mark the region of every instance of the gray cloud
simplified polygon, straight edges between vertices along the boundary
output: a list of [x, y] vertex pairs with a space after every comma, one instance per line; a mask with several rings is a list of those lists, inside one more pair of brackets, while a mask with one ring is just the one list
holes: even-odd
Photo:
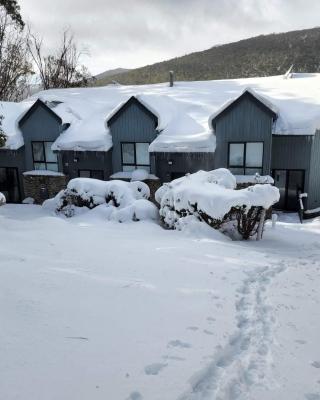
[[148, 64], [210, 47], [216, 44], [237, 40], [254, 35], [317, 26], [320, 4], [319, 0], [158, 0], [26, 0], [20, 0], [23, 18], [31, 24], [34, 30], [44, 37], [48, 48], [55, 46], [64, 27], [70, 26], [76, 36], [79, 46], [84, 49], [89, 49], [90, 56], [82, 60], [94, 73], [117, 67], [134, 67]]

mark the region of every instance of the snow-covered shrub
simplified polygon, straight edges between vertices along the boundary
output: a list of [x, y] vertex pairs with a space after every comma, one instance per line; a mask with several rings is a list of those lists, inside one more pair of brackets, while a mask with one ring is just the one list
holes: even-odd
[[240, 190], [234, 190], [236, 187], [236, 181], [234, 176], [226, 169], [220, 169], [209, 172], [201, 171], [196, 173], [180, 178], [162, 186], [156, 193], [155, 199], [160, 205], [160, 215], [164, 223], [168, 228], [179, 229], [188, 221], [188, 217], [192, 215], [215, 229], [218, 229], [234, 238], [240, 238], [247, 239], [256, 234], [263, 210], [268, 209], [279, 200], [279, 190], [269, 184], [263, 185], [259, 184]]
[[3, 193], [0, 192], [0, 206], [4, 205], [5, 203], [6, 205], [6, 198]]
[[70, 181], [66, 189], [58, 193], [55, 197], [44, 202], [43, 207], [65, 215], [70, 218], [76, 213], [77, 209], [85, 207], [89, 209], [93, 209], [97, 207], [107, 207], [102, 212], [108, 220], [115, 220], [121, 222], [131, 220], [135, 221], [147, 219], [157, 219], [159, 215], [157, 207], [148, 200], [150, 193], [149, 187], [145, 183], [136, 181], [134, 182], [128, 182], [115, 180], [109, 181], [104, 181], [87, 178], [77, 178]]

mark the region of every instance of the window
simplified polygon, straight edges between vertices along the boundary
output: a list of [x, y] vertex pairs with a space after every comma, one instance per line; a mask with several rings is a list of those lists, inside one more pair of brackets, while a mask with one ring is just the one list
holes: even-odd
[[229, 152], [228, 167], [231, 171], [233, 173], [237, 175], [252, 175], [256, 173], [262, 174], [263, 158], [263, 142], [242, 142], [238, 143], [229, 143]]
[[122, 159], [122, 168], [123, 172], [130, 172], [136, 169], [144, 169], [148, 172], [150, 172], [150, 158], [148, 148], [149, 150], [149, 143], [139, 143], [124, 142], [121, 143]]
[[102, 170], [79, 170], [78, 173], [79, 177], [90, 178], [95, 179], [104, 180], [104, 174]]
[[38, 141], [31, 143], [32, 147], [33, 161], [35, 170], [45, 170], [58, 171], [58, 163], [57, 156], [51, 149], [53, 142], [42, 142]]

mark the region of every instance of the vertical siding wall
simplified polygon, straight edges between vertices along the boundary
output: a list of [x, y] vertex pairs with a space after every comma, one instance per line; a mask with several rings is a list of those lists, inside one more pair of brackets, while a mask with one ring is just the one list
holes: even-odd
[[[147, 112], [143, 109], [145, 108], [137, 102], [131, 102], [130, 105], [121, 112], [118, 117], [111, 121], [109, 126], [111, 131], [113, 144], [112, 159], [113, 171], [114, 173], [122, 171], [121, 152], [121, 142], [147, 142], [151, 143], [157, 136], [155, 119]], [[154, 173], [155, 165], [154, 167], [154, 161], [151, 166], [151, 172]]]
[[308, 183], [308, 187], [306, 190], [308, 194], [307, 203], [307, 208], [311, 210], [320, 207], [320, 131], [316, 131], [316, 133], [313, 139], [313, 144], [311, 152], [310, 167], [309, 179]]
[[311, 152], [313, 141], [313, 136], [276, 135], [274, 135], [272, 143], [272, 169], [300, 169], [309, 170], [309, 166], [310, 162]]
[[89, 151], [83, 152], [65, 151], [61, 152], [62, 156], [63, 172], [67, 175], [70, 180], [79, 176], [79, 170], [102, 170], [104, 173], [104, 179], [107, 180], [112, 173], [112, 155], [111, 150], [107, 152]]
[[264, 142], [263, 169], [263, 174], [270, 174], [271, 160], [272, 126], [273, 122], [271, 114], [258, 105], [249, 95], [244, 95], [237, 103], [232, 106], [217, 118], [215, 131], [216, 137], [215, 168], [225, 167], [226, 169], [228, 165], [228, 142], [246, 142], [255, 141]]
[[154, 153], [155, 157], [156, 167], [156, 174], [162, 182], [167, 182], [171, 180], [171, 174], [174, 173], [182, 173], [180, 174], [193, 173], [202, 170], [210, 171], [210, 170], [214, 169], [214, 153]]
[[[272, 169], [288, 169], [305, 170], [305, 179], [304, 190], [309, 193], [310, 187], [310, 162], [313, 148], [314, 136], [304, 135], [299, 136], [293, 135], [274, 135], [272, 143]], [[308, 199], [305, 203], [310, 209], [310, 200]]]
[[[37, 106], [29, 116], [28, 118], [24, 119], [20, 125], [20, 128], [23, 134], [24, 141], [25, 145], [25, 162], [26, 170], [34, 170], [31, 143], [33, 141], [55, 141], [60, 133], [61, 125], [58, 118], [57, 118], [43, 105], [40, 102]], [[61, 168], [61, 161], [60, 163], [60, 170]]]

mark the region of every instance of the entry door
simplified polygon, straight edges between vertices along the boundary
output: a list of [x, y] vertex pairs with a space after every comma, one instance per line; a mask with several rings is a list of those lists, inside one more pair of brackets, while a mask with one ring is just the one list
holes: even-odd
[[286, 207], [286, 192], [287, 174], [287, 170], [275, 170], [273, 174], [274, 176], [275, 185], [279, 190], [280, 194], [280, 198], [279, 202], [275, 205], [275, 207], [281, 209], [285, 209]]
[[304, 170], [274, 170], [273, 174], [275, 185], [279, 189], [280, 193], [280, 200], [275, 206], [280, 209], [291, 211], [298, 211], [298, 204], [297, 195], [299, 190], [304, 191]]
[[5, 196], [8, 203], [16, 203], [20, 202], [20, 194], [18, 176], [18, 172], [16, 168], [12, 168], [0, 167], [0, 192], [2, 192]]
[[300, 170], [289, 170], [288, 173], [287, 195], [287, 209], [291, 211], [296, 211], [299, 209], [298, 205], [297, 196], [298, 190], [303, 191], [304, 185], [304, 171]]

